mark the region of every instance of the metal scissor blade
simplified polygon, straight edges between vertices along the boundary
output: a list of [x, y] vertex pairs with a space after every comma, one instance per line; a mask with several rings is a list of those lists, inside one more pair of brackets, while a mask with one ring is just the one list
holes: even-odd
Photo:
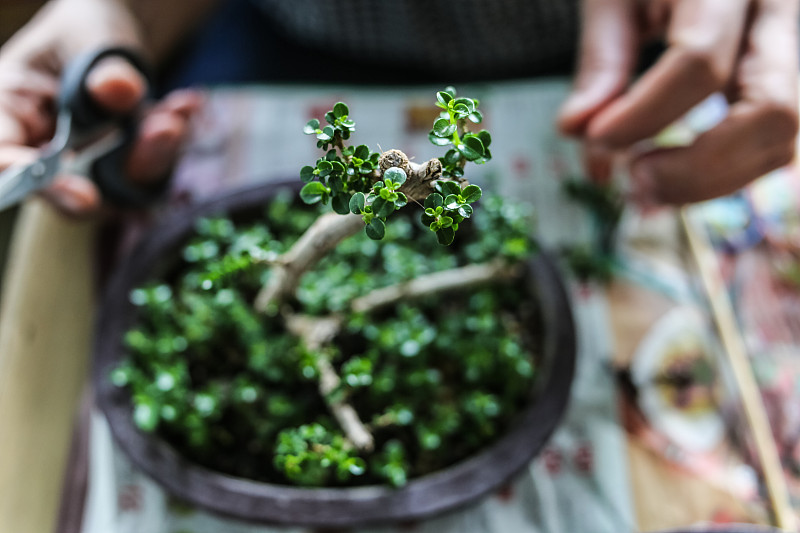
[[44, 155], [35, 161], [21, 166], [13, 166], [0, 174], [0, 211], [18, 203], [32, 193], [42, 188], [51, 182], [58, 169], [60, 152]]

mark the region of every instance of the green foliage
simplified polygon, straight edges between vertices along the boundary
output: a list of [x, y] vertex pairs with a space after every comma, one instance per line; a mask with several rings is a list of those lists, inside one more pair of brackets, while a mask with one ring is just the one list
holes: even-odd
[[303, 486], [324, 486], [346, 481], [353, 477], [362, 476], [366, 471], [366, 464], [363, 458], [359, 457], [341, 434], [330, 430], [317, 423], [313, 423], [295, 428], [287, 429], [279, 433], [275, 453], [275, 466], [286, 474], [287, 478]]
[[443, 176], [457, 179], [463, 177], [465, 164], [470, 161], [481, 165], [491, 159], [491, 152], [489, 148], [491, 141], [491, 136], [488, 131], [482, 130], [476, 133], [469, 132], [466, 127], [468, 122], [478, 124], [482, 122], [483, 116], [478, 109], [479, 103], [477, 99], [458, 97], [454, 88], [450, 87], [438, 92], [436, 105], [444, 110], [436, 120], [429, 134], [429, 139], [434, 145], [451, 147], [440, 160], [443, 165]]
[[609, 283], [613, 277], [615, 258], [615, 244], [617, 231], [624, 207], [624, 201], [619, 190], [611, 184], [602, 184], [584, 179], [567, 179], [563, 185], [563, 190], [568, 197], [588, 210], [593, 220], [594, 235], [590, 243], [566, 247], [561, 253], [573, 273], [579, 280], [586, 281], [594, 280], [603, 283]]
[[[124, 339], [130, 357], [109, 376], [115, 385], [129, 389], [133, 402], [133, 420], [143, 431], [156, 432], [190, 460], [231, 475], [276, 483], [335, 486], [386, 483], [396, 486], [464, 458], [487, 445], [512, 422], [514, 415], [526, 401], [537, 369], [530, 350], [539, 321], [516, 283], [433, 296], [368, 315], [349, 312], [347, 303], [373, 289], [406, 281], [422, 275], [502, 256], [518, 258], [533, 250], [529, 218], [495, 198], [484, 198], [482, 216], [463, 224], [472, 233], [468, 244], [445, 249], [424, 236], [429, 229], [408, 216], [399, 216], [384, 228], [386, 241], [380, 245], [363, 234], [347, 240], [303, 277], [292, 306], [305, 315], [342, 314], [345, 327], [326, 354], [342, 380], [334, 394], [352, 405], [371, 429], [376, 445], [374, 453], [357, 452], [344, 438], [319, 394], [315, 355], [286, 332], [279, 318], [265, 318], [251, 310], [250, 303], [270, 271], [258, 267], [289, 248], [322, 208], [291, 205], [283, 195], [266, 207], [264, 220], [203, 219], [197, 222], [197, 233], [181, 250], [181, 262], [162, 278], [130, 292], [139, 317]], [[454, 205], [476, 200], [476, 190], [466, 188], [455, 195]], [[390, 172], [381, 188], [395, 193], [402, 176]]]
[[[328, 152], [312, 166], [304, 166], [300, 172], [301, 179], [305, 184], [300, 193], [301, 199], [307, 204], [330, 204], [335, 213], [360, 215], [364, 221], [366, 234], [373, 240], [381, 240], [385, 237], [387, 217], [409, 204], [409, 199], [401, 189], [408, 178], [404, 169], [390, 166], [382, 175], [378, 163], [380, 153], [370, 151], [366, 145], [348, 146], [344, 142], [354, 130], [355, 124], [349, 117], [349, 108], [341, 102], [325, 115], [328, 125], [320, 129], [320, 121], [312, 118], [304, 128], [304, 133], [316, 135], [319, 147]], [[436, 105], [445, 110], [435, 122], [429, 136], [434, 145], [453, 146], [440, 160], [443, 166], [442, 175], [449, 180], [463, 179], [465, 164], [470, 161], [481, 164], [491, 159], [490, 151], [491, 135], [485, 130], [475, 133], [467, 132], [465, 122], [480, 123], [483, 117], [478, 108], [478, 100], [464, 97], [456, 98], [454, 88], [449, 88], [437, 93]], [[451, 244], [461, 222], [473, 214], [472, 204], [481, 197], [481, 189], [475, 185], [468, 185], [463, 193], [457, 181], [443, 181], [437, 183], [437, 190], [425, 202], [423, 220], [437, 236], [438, 243], [445, 245]]]
[[429, 229], [437, 234], [438, 242], [443, 245], [449, 245], [453, 242], [455, 234], [461, 222], [471, 217], [473, 213], [473, 208], [470, 204], [480, 199], [482, 195], [481, 189], [475, 185], [469, 185], [462, 190], [454, 181], [436, 181], [435, 186], [436, 192], [432, 193], [426, 198], [424, 206], [425, 210], [421, 216], [421, 222], [429, 227]]

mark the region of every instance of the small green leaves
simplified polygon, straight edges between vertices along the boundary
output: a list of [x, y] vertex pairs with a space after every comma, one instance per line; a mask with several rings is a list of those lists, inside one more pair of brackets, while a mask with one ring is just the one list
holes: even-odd
[[327, 198], [331, 191], [320, 182], [309, 182], [301, 189], [300, 196], [304, 203], [308, 204], [312, 204], [320, 202], [327, 203]]
[[469, 204], [476, 202], [480, 199], [482, 195], [482, 191], [479, 186], [475, 185], [469, 185], [461, 191], [462, 201]]
[[447, 90], [437, 92], [436, 96], [437, 100], [437, 106], [447, 110], [449, 102], [453, 100], [454, 90], [450, 88], [452, 92], [448, 92]]
[[436, 192], [430, 194], [426, 199], [424, 205], [425, 210], [421, 217], [421, 222], [429, 227], [431, 231], [437, 234], [437, 238], [440, 244], [448, 245], [452, 243], [459, 225], [462, 221], [471, 217], [474, 211], [470, 204], [479, 200], [482, 195], [481, 189], [476, 185], [469, 185], [462, 190], [456, 182], [445, 180], [439, 180], [434, 185]]
[[[430, 209], [434, 210], [440, 208], [444, 205], [444, 199], [442, 195], [437, 193], [431, 193], [426, 199], [424, 203], [426, 210]], [[437, 186], [440, 182], [437, 182]]]
[[380, 197], [376, 198], [372, 205], [373, 211], [377, 217], [385, 218], [391, 214], [395, 211], [395, 207], [394, 202], [385, 200], [385, 199]]
[[442, 196], [457, 195], [461, 193], [461, 189], [457, 183], [452, 181], [446, 180], [440, 180], [434, 183], [435, 190], [439, 192]]
[[134, 421], [137, 427], [143, 431], [148, 432], [153, 432], [157, 428], [159, 421], [159, 412], [158, 407], [152, 399], [148, 398], [140, 398], [135, 404], [133, 416]]
[[374, 240], [381, 240], [385, 235], [385, 225], [384, 221], [379, 218], [373, 218], [370, 223], [366, 227], [366, 233], [368, 237]]
[[307, 183], [313, 180], [315, 176], [315, 167], [307, 165], [300, 170], [300, 177], [303, 182]]
[[333, 127], [327, 124], [317, 135], [317, 139], [324, 141], [328, 141], [332, 140], [335, 134], [335, 131]]
[[334, 105], [333, 110], [334, 117], [337, 119], [347, 118], [349, 113], [349, 109], [347, 105], [343, 102], [339, 102]]
[[366, 196], [361, 192], [356, 192], [351, 198], [349, 203], [349, 207], [350, 211], [354, 214], [362, 214], [364, 210], [366, 203]]
[[407, 177], [406, 173], [403, 169], [396, 167], [390, 167], [385, 171], [383, 176], [385, 181], [386, 187], [392, 190], [396, 190], [406, 181]]
[[346, 215], [350, 213], [350, 202], [351, 198], [347, 193], [342, 193], [336, 195], [332, 197], [331, 205], [333, 210], [338, 214], [342, 215]]
[[[362, 216], [369, 237], [376, 240], [384, 238], [386, 220], [396, 211], [408, 205], [409, 199], [401, 189], [408, 180], [407, 172], [399, 167], [379, 168], [380, 153], [371, 151], [367, 145], [348, 146], [344, 142], [354, 130], [354, 123], [349, 117], [350, 109], [344, 102], [338, 102], [324, 116], [326, 123], [323, 127], [317, 119], [308, 120], [304, 128], [304, 133], [316, 135], [318, 147], [326, 150], [325, 156], [319, 159], [314, 166], [307, 165], [300, 169], [300, 178], [306, 184], [301, 191], [302, 200], [309, 204], [330, 202], [333, 211], [340, 214], [354, 214]], [[437, 235], [440, 242], [451, 243], [460, 222], [472, 216], [474, 210], [470, 205], [482, 196], [478, 187], [469, 185], [463, 192], [458, 182], [463, 179], [466, 162], [484, 163], [492, 157], [488, 149], [492, 136], [484, 130], [474, 134], [466, 129], [466, 123], [479, 123], [484, 118], [478, 109], [479, 100], [466, 97], [457, 97], [454, 88], [448, 87], [436, 93], [436, 104], [442, 111], [429, 133], [429, 139], [434, 145], [450, 147], [441, 159], [443, 180], [436, 184], [436, 193], [425, 200], [425, 207], [433, 210], [422, 213], [422, 220]]]
[[455, 233], [455, 229], [451, 226], [447, 226], [440, 229], [436, 231], [437, 238], [438, 242], [442, 245], [449, 246], [454, 241]]
[[310, 119], [304, 127], [303, 130], [305, 134], [309, 135], [317, 133], [322, 133], [319, 127], [320, 123], [318, 119]]
[[445, 110], [434, 122], [433, 127], [428, 136], [431, 143], [437, 146], [453, 146], [440, 160], [443, 166], [442, 175], [448, 178], [461, 178], [464, 174], [464, 167], [467, 162], [484, 163], [491, 159], [491, 154], [488, 148], [491, 141], [491, 136], [487, 131], [483, 130], [477, 134], [469, 132], [466, 126], [467, 121], [477, 124], [483, 121], [483, 114], [478, 110], [479, 100], [463, 97], [456, 97], [455, 89], [449, 87], [444, 91], [438, 92], [436, 106]]
[[446, 118], [439, 118], [434, 122], [433, 129], [434, 134], [438, 137], [445, 138], [450, 137], [456, 130], [456, 125], [454, 124]]

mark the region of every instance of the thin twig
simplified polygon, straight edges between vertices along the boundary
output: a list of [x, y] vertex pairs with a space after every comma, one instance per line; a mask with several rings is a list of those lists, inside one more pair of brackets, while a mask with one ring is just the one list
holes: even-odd
[[429, 295], [461, 289], [466, 289], [481, 285], [498, 282], [514, 277], [518, 270], [517, 265], [511, 265], [501, 260], [495, 260], [490, 262], [471, 265], [441, 271], [421, 276], [408, 281], [376, 289], [367, 294], [352, 301], [350, 307], [355, 312], [369, 312], [395, 304], [401, 300], [413, 299]]
[[324, 354], [320, 353], [322, 347], [333, 339], [341, 327], [341, 320], [337, 317], [311, 317], [300, 315], [292, 315], [287, 320], [287, 329], [303, 340], [307, 348], [316, 354], [315, 358], [315, 365], [320, 377], [318, 384], [319, 392], [339, 424], [347, 439], [359, 450], [370, 451], [374, 448], [374, 437], [362, 421], [356, 410], [343, 398], [334, 398], [333, 392], [339, 387], [341, 380], [339, 375]]

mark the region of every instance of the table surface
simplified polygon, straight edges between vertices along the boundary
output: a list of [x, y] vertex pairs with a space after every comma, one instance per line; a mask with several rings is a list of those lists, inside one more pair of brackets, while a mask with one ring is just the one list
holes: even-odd
[[[680, 233], [676, 213], [666, 210], [646, 215], [628, 209], [622, 221], [616, 277], [609, 285], [573, 281], [570, 288], [579, 336], [579, 364], [568, 413], [555, 436], [526, 472], [504, 491], [467, 510], [416, 525], [415, 531], [650, 531], [705, 522], [769, 523], [769, 512], [750, 455], [746, 427], [729, 389], [729, 379]], [[299, 167], [317, 158], [313, 144], [300, 133], [303, 124], [338, 100], [347, 101], [358, 124], [356, 138], [428, 157], [427, 130], [432, 122], [431, 89], [366, 90], [343, 87], [253, 88], [212, 90], [190, 146], [175, 176], [172, 203], [202, 200], [234, 186], [295, 175]], [[791, 312], [799, 302], [793, 286], [776, 282], [775, 224], [752, 232], [746, 221], [779, 219], [786, 236], [793, 222], [785, 217], [797, 203], [793, 169], [781, 169], [744, 195], [693, 208], [714, 232], [726, 281], [731, 287], [742, 327], [770, 413], [793, 496], [798, 496], [793, 444], [800, 428], [800, 418], [790, 409], [800, 382], [793, 359], [800, 331]], [[475, 86], [468, 91], [480, 97], [493, 138], [494, 160], [470, 179], [533, 204], [537, 214], [539, 236], [546, 246], [585, 242], [594, 238], [591, 216], [561, 193], [563, 178], [581, 174], [579, 148], [553, 133], [553, 113], [566, 92], [566, 82], [557, 80]], [[160, 488], [130, 465], [113, 445], [103, 421], [87, 403], [74, 452], [62, 509], [61, 530], [105, 533], [194, 531], [266, 532], [274, 530], [227, 521], [202, 511], [177, 511]], [[686, 365], [713, 369], [711, 373], [688, 373], [698, 379], [676, 387], [660, 377]], [[717, 102], [675, 127], [675, 137], [720, 113]], [[85, 499], [80, 484], [89, 484]]]

